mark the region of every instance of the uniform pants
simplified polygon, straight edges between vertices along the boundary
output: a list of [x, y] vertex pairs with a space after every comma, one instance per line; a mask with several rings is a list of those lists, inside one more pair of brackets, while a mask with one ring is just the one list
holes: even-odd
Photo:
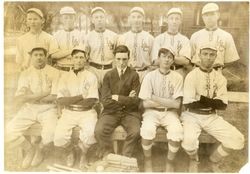
[[166, 137], [170, 140], [180, 142], [183, 138], [183, 129], [181, 124], [179, 118], [178, 114], [174, 111], [170, 111], [162, 112], [151, 109], [147, 109], [143, 115], [142, 114], [143, 119], [140, 133], [143, 139], [148, 140], [152, 140], [155, 138], [156, 134], [156, 130], [158, 126], [160, 126], [164, 127], [167, 131]]
[[42, 142], [45, 145], [50, 143], [53, 142], [54, 136], [55, 128], [57, 124], [58, 117], [57, 110], [56, 106], [52, 104], [25, 104], [13, 119], [7, 124], [6, 131], [6, 143], [14, 143], [13, 146], [14, 146], [15, 142], [17, 146], [22, 143], [25, 139], [23, 135], [26, 130], [33, 124], [37, 122], [41, 124], [42, 128], [41, 132]]
[[122, 154], [126, 156], [131, 157], [133, 153], [133, 151], [140, 138], [140, 133], [139, 135], [140, 129], [140, 119], [134, 116], [129, 115], [117, 114], [107, 115], [109, 114], [105, 114], [101, 116], [97, 122], [95, 130], [95, 135], [98, 143], [100, 147], [106, 149], [110, 149], [112, 146], [112, 141], [111, 136], [115, 128], [120, 125], [124, 128], [127, 133], [127, 136], [123, 147]]
[[183, 123], [184, 133], [184, 139], [182, 143], [182, 147], [187, 151], [193, 151], [198, 149], [199, 145], [199, 141], [198, 139], [200, 134], [202, 130], [204, 130], [209, 134], [216, 138], [219, 142], [221, 142], [223, 146], [230, 149], [237, 150], [242, 149], [244, 145], [244, 137], [236, 128], [226, 121], [221, 117], [216, 114], [202, 115], [193, 113], [186, 111], [182, 113], [181, 119]]
[[72, 130], [74, 127], [78, 126], [81, 128], [79, 137], [85, 147], [89, 148], [88, 147], [96, 142], [94, 135], [94, 129], [96, 124], [97, 118], [97, 114], [95, 110], [93, 109], [87, 111], [83, 111], [77, 112], [79, 111], [73, 111], [65, 109], [62, 110], [62, 115], [58, 122], [55, 132], [54, 142], [55, 146], [61, 147], [67, 145], [65, 144], [69, 144], [71, 140]]

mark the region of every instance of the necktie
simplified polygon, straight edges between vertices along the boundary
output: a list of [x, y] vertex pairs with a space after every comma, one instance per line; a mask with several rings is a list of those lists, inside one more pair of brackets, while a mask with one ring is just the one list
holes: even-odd
[[124, 78], [124, 74], [123, 70], [124, 72], [123, 68], [120, 73], [120, 79], [123, 79]]

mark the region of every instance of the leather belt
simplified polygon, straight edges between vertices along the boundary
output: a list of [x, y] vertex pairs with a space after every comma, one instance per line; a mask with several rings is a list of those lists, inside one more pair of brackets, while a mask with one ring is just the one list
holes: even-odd
[[142, 67], [144, 68], [137, 68], [139, 69], [135, 68], [135, 69], [137, 72], [144, 71], [145, 71], [149, 68], [146, 67]]
[[70, 71], [71, 67], [67, 66], [62, 66], [58, 64], [55, 64], [55, 68], [56, 68], [63, 71]]
[[87, 108], [81, 105], [68, 105], [70, 106], [65, 106], [65, 109], [73, 111], [86, 111], [92, 108]]
[[89, 65], [95, 67], [95, 68], [104, 70], [107, 69], [111, 69], [113, 67], [112, 64], [103, 65], [92, 62], [90, 62]]
[[161, 112], [173, 111], [177, 111], [177, 109], [173, 108], [148, 108], [151, 109]]
[[184, 67], [183, 66], [183, 65], [173, 65], [169, 68], [172, 70], [177, 70]]
[[216, 113], [216, 110], [211, 108], [205, 109], [195, 109], [187, 108], [187, 111], [190, 112], [202, 115], [207, 115]]

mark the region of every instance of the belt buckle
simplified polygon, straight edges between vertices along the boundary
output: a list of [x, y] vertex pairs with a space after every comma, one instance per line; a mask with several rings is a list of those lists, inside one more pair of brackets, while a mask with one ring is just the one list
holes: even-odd
[[166, 108], [165, 107], [164, 112], [167, 112], [168, 110], [168, 108]]
[[101, 65], [101, 69], [104, 70], [104, 65]]

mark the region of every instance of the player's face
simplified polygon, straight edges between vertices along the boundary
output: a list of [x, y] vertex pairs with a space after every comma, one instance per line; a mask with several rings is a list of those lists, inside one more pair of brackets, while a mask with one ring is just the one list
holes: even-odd
[[65, 31], [66, 30], [70, 30], [74, 29], [75, 15], [71, 14], [65, 14], [63, 16], [62, 14], [61, 20]]
[[172, 13], [174, 14], [170, 14], [167, 18], [167, 22], [168, 26], [169, 29], [178, 31], [180, 26], [182, 22], [182, 19], [180, 14]]
[[74, 68], [75, 70], [80, 69], [84, 67], [87, 61], [87, 59], [84, 53], [83, 52], [79, 52], [77, 53], [72, 56], [72, 58], [74, 66]]
[[115, 58], [116, 62], [116, 66], [120, 69], [124, 69], [128, 64], [128, 62], [129, 58], [128, 53], [116, 53]]
[[31, 62], [34, 67], [38, 69], [40, 69], [44, 67], [46, 63], [46, 56], [43, 50], [36, 50], [32, 52], [31, 57]]
[[215, 60], [217, 56], [217, 51], [210, 49], [202, 49], [200, 52], [199, 56], [200, 56], [201, 63], [201, 67], [205, 68], [206, 69], [211, 69], [213, 66]]
[[94, 25], [95, 29], [101, 29], [105, 28], [106, 20], [106, 15], [101, 11], [96, 11], [92, 16], [92, 22]]
[[138, 12], [132, 12], [129, 17], [129, 22], [131, 26], [132, 29], [137, 29], [141, 30], [143, 26], [143, 22], [144, 18], [142, 14]]
[[42, 18], [37, 14], [33, 12], [29, 12], [27, 15], [26, 19], [27, 23], [27, 26], [31, 28], [32, 29], [37, 29], [41, 28], [44, 22], [44, 19]]
[[204, 23], [207, 28], [212, 28], [216, 26], [217, 26], [217, 22], [219, 18], [219, 13], [217, 12], [209, 12], [202, 15], [202, 16]]
[[173, 55], [169, 52], [165, 53], [167, 54], [161, 53], [159, 57], [159, 62], [160, 68], [170, 69], [170, 66], [174, 63], [174, 59]]

